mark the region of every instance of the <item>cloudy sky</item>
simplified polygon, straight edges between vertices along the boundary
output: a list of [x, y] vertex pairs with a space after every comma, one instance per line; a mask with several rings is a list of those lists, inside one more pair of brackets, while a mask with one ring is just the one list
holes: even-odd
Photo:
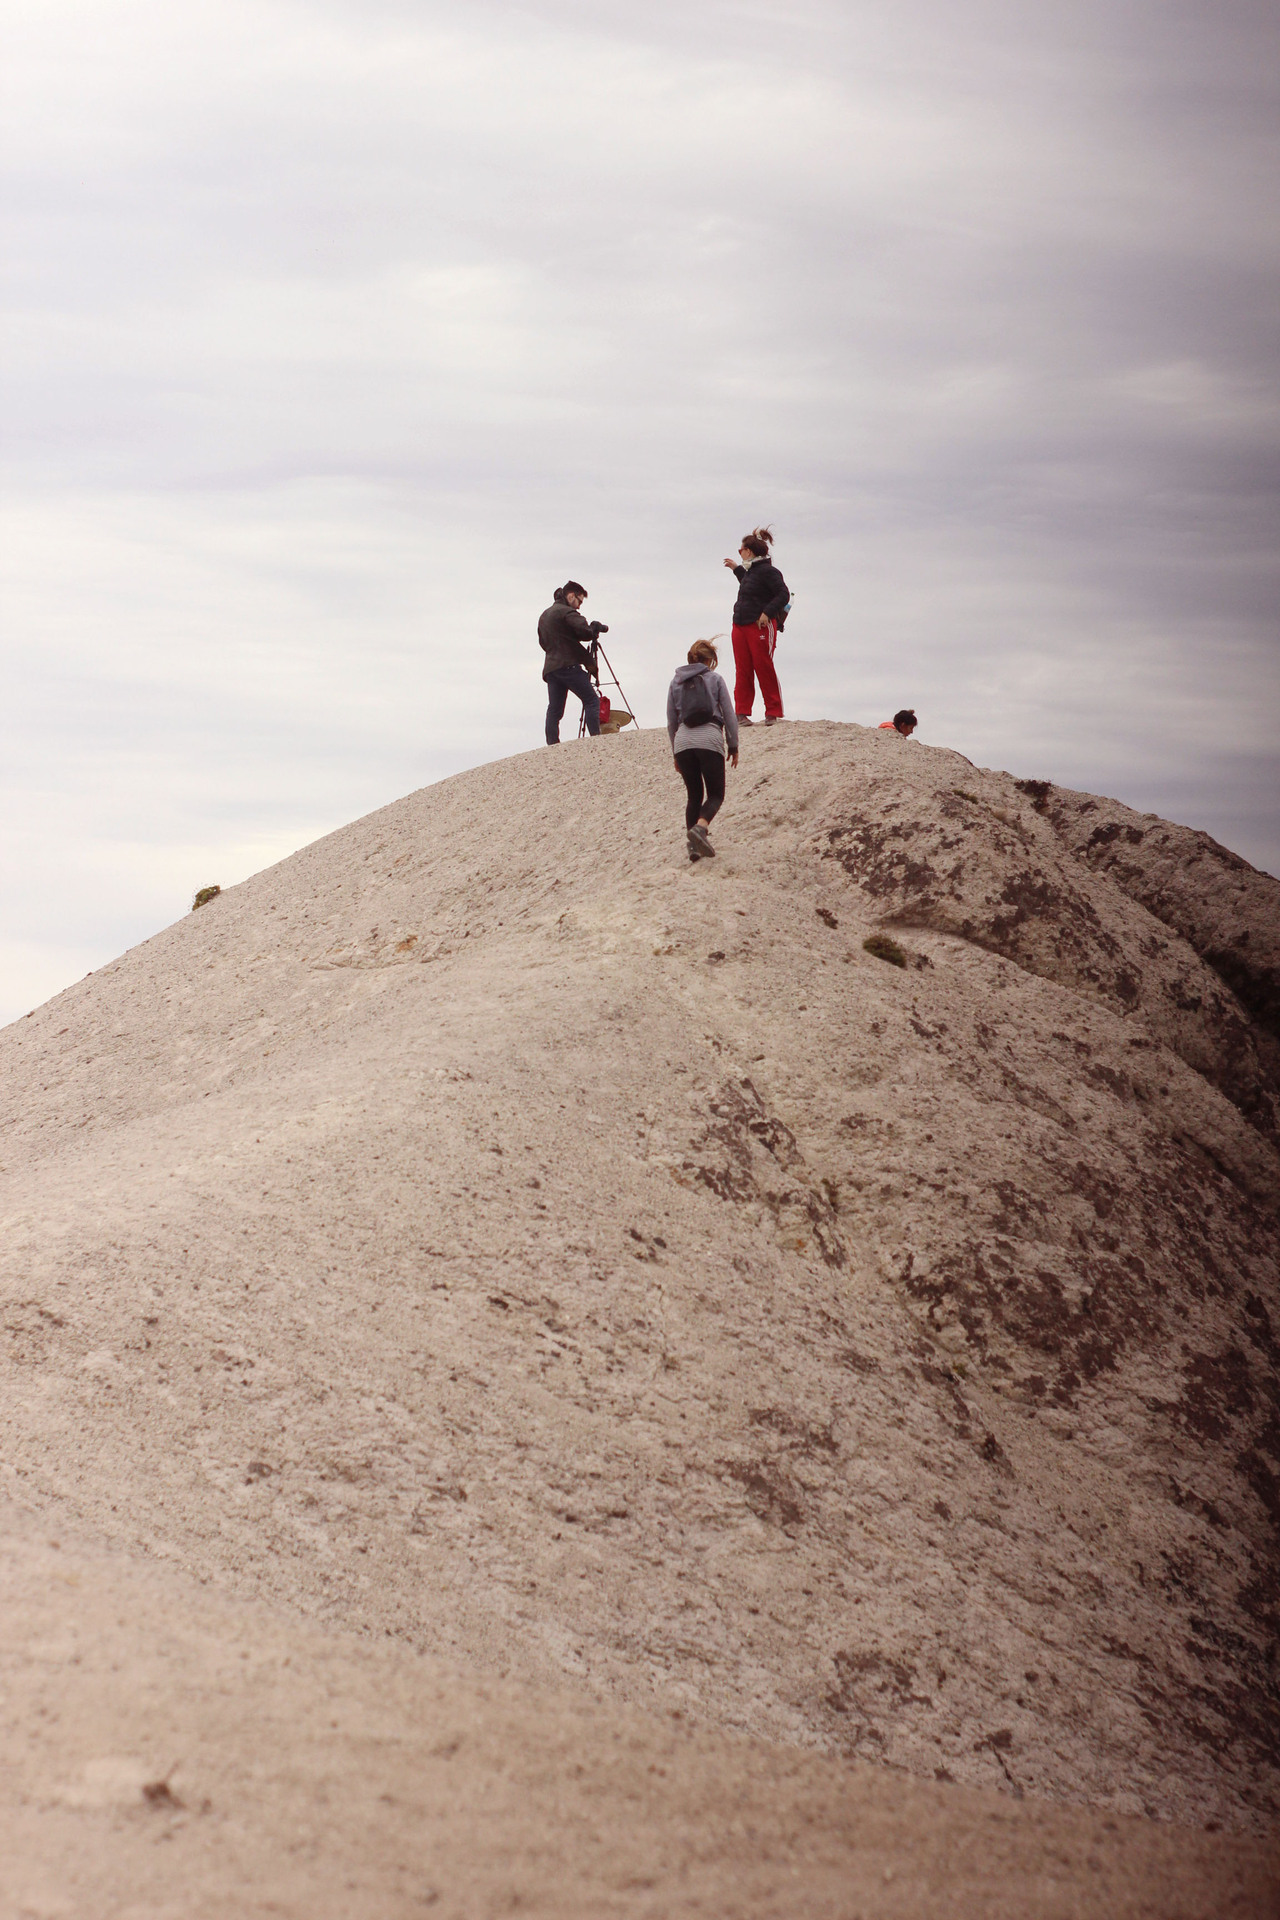
[[704, 0], [609, 8], [594, 0], [181, 0], [9, 0], [4, 7], [6, 133], [0, 1018], [13, 1018], [182, 913], [197, 885], [234, 882], [351, 818], [455, 769], [538, 746], [543, 704], [535, 616], [567, 573], [583, 578], [641, 722], [659, 724], [666, 679], [692, 638], [728, 628], [733, 586], [720, 564], [749, 525], [769, 519], [796, 605], [778, 656], [788, 714], [874, 722], [912, 702], [925, 739], [1018, 773], [1103, 791], [1206, 829], [1280, 873], [1276, 731], [1277, 205], [1280, 14], [1271, 0]]

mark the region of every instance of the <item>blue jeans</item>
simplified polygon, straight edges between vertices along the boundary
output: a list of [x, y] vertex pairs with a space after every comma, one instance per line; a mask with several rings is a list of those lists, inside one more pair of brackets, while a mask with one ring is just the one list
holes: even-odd
[[582, 666], [570, 666], [550, 670], [545, 676], [548, 692], [548, 704], [546, 718], [546, 741], [548, 745], [559, 743], [561, 721], [565, 710], [567, 695], [571, 691], [580, 699], [585, 713], [587, 729], [592, 736], [600, 733], [600, 707], [599, 696], [589, 675]]

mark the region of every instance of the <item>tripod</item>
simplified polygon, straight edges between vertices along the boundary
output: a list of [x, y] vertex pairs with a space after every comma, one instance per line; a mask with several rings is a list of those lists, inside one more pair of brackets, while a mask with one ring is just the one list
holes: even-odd
[[[602, 660], [608, 676], [604, 684], [613, 686], [617, 691], [622, 707], [630, 719], [634, 720], [634, 714], [599, 638], [594, 636], [589, 647], [589, 664], [588, 671], [599, 692], [601, 684], [600, 665]], [[585, 709], [580, 719], [579, 738], [587, 734]]]

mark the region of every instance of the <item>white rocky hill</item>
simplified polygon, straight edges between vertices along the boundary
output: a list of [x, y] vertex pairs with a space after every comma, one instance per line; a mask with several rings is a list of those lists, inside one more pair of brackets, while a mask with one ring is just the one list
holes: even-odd
[[1277, 1099], [1280, 886], [1195, 832], [860, 727], [817, 723], [748, 734], [708, 862], [684, 858], [681, 790], [661, 732], [582, 742], [474, 770], [399, 801], [231, 890], [0, 1034], [4, 1486], [39, 1523], [296, 1624], [299, 1636], [363, 1634], [611, 1710], [679, 1711], [691, 1727], [878, 1763], [920, 1778], [1196, 1825], [1262, 1829], [1277, 1813], [1280, 1464]]

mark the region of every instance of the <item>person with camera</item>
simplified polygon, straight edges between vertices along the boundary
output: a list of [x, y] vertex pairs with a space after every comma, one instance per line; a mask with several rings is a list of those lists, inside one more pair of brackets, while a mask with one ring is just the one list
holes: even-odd
[[677, 669], [667, 695], [667, 723], [676, 767], [686, 786], [686, 833], [690, 860], [715, 856], [708, 829], [724, 799], [727, 758], [736, 769], [739, 745], [737, 720], [726, 683], [716, 671], [718, 657], [714, 642], [700, 639], [689, 649], [687, 664]]
[[727, 557], [723, 565], [733, 572], [740, 585], [732, 616], [732, 643], [736, 670], [734, 704], [739, 722], [751, 726], [757, 677], [764, 704], [766, 726], [783, 720], [782, 695], [773, 662], [776, 643], [790, 605], [790, 593], [782, 574], [769, 557], [774, 534], [768, 527], [757, 527], [740, 542], [738, 563]]
[[538, 623], [538, 641], [546, 656], [542, 676], [549, 689], [545, 731], [547, 745], [558, 744], [568, 694], [572, 692], [581, 700], [588, 733], [594, 736], [600, 734], [600, 698], [591, 673], [593, 665], [592, 642], [609, 628], [599, 621], [587, 622], [580, 610], [588, 592], [572, 579], [554, 592], [552, 605], [541, 614]]

